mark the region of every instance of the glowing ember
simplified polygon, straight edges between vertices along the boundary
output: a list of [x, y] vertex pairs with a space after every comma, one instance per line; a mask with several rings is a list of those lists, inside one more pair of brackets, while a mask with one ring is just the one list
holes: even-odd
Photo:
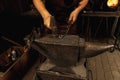
[[107, 6], [112, 8], [118, 6], [118, 4], [119, 0], [108, 0], [107, 2]]

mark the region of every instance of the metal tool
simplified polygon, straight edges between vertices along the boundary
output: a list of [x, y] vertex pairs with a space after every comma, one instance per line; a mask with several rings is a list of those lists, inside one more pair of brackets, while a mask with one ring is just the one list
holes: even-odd
[[66, 33], [67, 35], [69, 31], [71, 26], [73, 25], [71, 23], [66, 26], [68, 28], [64, 31], [66, 32], [62, 34], [58, 34], [57, 31], [58, 31], [55, 18], [54, 16], [49, 17], [52, 18], [50, 20], [50, 24], [52, 32], [52, 36], [60, 39], [64, 38], [66, 35]]
[[68, 24], [67, 27], [67, 29], [66, 29], [64, 34], [61, 35], [59, 34], [58, 38], [62, 39], [63, 38], [67, 35], [69, 31], [71, 26], [72, 26], [72, 24]]
[[50, 16], [50, 25], [52, 32], [52, 37], [57, 37], [58, 36], [57, 33], [57, 28], [56, 21], [54, 16]]

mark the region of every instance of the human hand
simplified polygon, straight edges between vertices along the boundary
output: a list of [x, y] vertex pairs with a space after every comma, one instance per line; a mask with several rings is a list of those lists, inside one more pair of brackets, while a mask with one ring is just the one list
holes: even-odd
[[73, 24], [77, 19], [79, 12], [80, 11], [75, 10], [73, 11], [72, 11], [69, 17], [68, 22], [69, 24]]
[[48, 29], [51, 29], [50, 23], [51, 21], [50, 22], [51, 18], [51, 15], [47, 15], [43, 18], [44, 24]]
[[54, 16], [49, 16], [46, 20], [45, 18], [44, 24], [46, 27], [54, 32], [58, 31], [57, 30], [56, 21]]

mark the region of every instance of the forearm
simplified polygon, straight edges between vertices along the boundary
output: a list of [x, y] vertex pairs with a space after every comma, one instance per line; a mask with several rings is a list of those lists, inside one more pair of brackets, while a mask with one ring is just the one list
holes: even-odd
[[34, 4], [36, 8], [43, 18], [45, 18], [49, 15], [51, 14], [47, 11], [47, 10], [42, 0], [33, 0], [33, 4]]
[[88, 0], [83, 0], [81, 1], [80, 1], [78, 6], [71, 12], [69, 18], [68, 23], [73, 24], [77, 19], [79, 12], [81, 12], [87, 4], [88, 2]]
[[88, 2], [88, 0], [81, 0], [79, 3], [78, 7], [75, 9], [78, 13], [79, 12], [84, 9], [85, 5], [86, 6]]

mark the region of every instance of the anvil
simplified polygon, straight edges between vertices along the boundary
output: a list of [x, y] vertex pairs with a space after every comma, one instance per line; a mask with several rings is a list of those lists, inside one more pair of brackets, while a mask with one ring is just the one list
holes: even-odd
[[52, 71], [67, 74], [72, 74], [82, 77], [86, 77], [86, 73], [85, 75], [82, 75], [78, 68], [80, 68], [81, 64], [79, 63], [81, 63], [81, 59], [95, 56], [100, 54], [106, 51], [114, 46], [115, 45], [102, 44], [86, 42], [85, 39], [80, 37], [76, 35], [67, 35], [63, 37], [65, 38], [59, 39], [61, 38], [52, 37], [52, 35], [50, 34], [48, 35], [47, 35], [43, 37], [35, 39], [32, 43], [32, 47], [42, 54], [47, 57], [47, 60], [40, 66], [39, 70], [44, 71]]

